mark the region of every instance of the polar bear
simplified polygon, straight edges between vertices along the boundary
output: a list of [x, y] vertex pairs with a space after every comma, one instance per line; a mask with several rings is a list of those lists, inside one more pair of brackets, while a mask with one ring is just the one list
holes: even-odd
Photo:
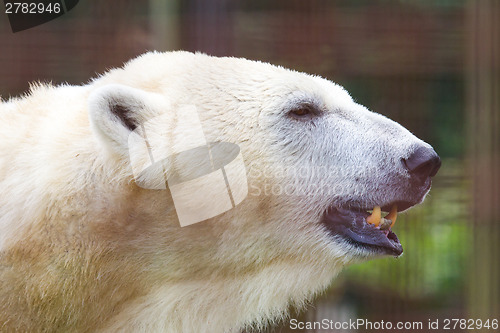
[[[75, 332], [237, 332], [246, 327], [260, 328], [284, 317], [289, 306], [298, 306], [326, 288], [344, 265], [382, 255], [400, 256], [403, 248], [391, 229], [398, 213], [422, 202], [441, 163], [431, 146], [417, 138], [402, 126], [357, 104], [341, 86], [322, 78], [256, 61], [230, 57], [220, 58], [180, 51], [163, 53], [149, 52], [81, 86], [36, 84], [25, 96], [0, 103], [0, 330], [26, 332], [50, 331]], [[171, 139], [155, 143], [167, 151], [184, 139], [181, 121], [189, 108], [194, 111], [206, 142], [225, 142], [238, 146], [245, 172], [237, 185], [244, 189], [245, 199], [203, 221], [181, 227], [170, 188], [139, 186], [139, 181], [159, 176], [150, 172], [137, 176], [131, 165], [130, 135], [148, 121]], [[177, 159], [173, 155], [161, 169], [166, 174], [176, 173], [175, 167], [198, 164], [196, 153]], [[204, 193], [205, 208], [218, 205], [219, 197]]]

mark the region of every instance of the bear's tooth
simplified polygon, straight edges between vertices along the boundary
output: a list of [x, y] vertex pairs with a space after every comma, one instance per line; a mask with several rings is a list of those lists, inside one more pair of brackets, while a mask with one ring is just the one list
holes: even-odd
[[367, 223], [372, 224], [376, 226], [379, 226], [381, 219], [381, 210], [380, 206], [375, 206], [373, 209], [372, 214], [366, 218]]
[[393, 205], [390, 212], [386, 217], [385, 215], [385, 219], [391, 220], [392, 222], [391, 227], [393, 227], [396, 221], [397, 217], [397, 205]]

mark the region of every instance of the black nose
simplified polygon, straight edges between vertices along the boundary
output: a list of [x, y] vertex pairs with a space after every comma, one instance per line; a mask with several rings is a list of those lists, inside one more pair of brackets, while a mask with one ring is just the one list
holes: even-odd
[[423, 179], [435, 176], [441, 165], [441, 160], [437, 154], [432, 148], [424, 147], [423, 146], [418, 148], [407, 158], [403, 160], [405, 167], [409, 170], [411, 174]]

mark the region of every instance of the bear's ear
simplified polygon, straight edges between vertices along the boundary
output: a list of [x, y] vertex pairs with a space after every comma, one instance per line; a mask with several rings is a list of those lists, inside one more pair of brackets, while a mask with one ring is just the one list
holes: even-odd
[[122, 155], [127, 154], [127, 147], [128, 137], [135, 128], [141, 125], [144, 121], [153, 117], [160, 111], [165, 108], [167, 103], [161, 95], [122, 85], [116, 84], [111, 84], [98, 88], [92, 92], [88, 99], [88, 108], [91, 127], [95, 134], [101, 142], [115, 153]]

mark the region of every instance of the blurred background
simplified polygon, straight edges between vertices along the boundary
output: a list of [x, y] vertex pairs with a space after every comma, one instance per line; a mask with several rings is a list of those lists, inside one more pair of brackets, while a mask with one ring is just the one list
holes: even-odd
[[[395, 229], [405, 249], [401, 259], [385, 258], [347, 268], [328, 291], [303, 312], [293, 311], [291, 316], [300, 320], [320, 320], [324, 318], [339, 321], [361, 318], [373, 321], [422, 321], [423, 329], [407, 329], [402, 331], [428, 332], [428, 322], [455, 318], [491, 320], [500, 316], [500, 0], [275, 0], [181, 0], [136, 0], [82, 1], [64, 16], [43, 25], [15, 34], [11, 32], [6, 15], [0, 12], [0, 95], [4, 99], [26, 92], [33, 81], [79, 84], [148, 50], [176, 50], [200, 51], [217, 56], [230, 55], [265, 61], [320, 75], [343, 85], [358, 102], [401, 123], [416, 135], [433, 145], [444, 161], [425, 204], [399, 217]], [[325, 330], [291, 330], [287, 320], [266, 332], [329, 332]], [[468, 322], [468, 328], [457, 327], [451, 332], [494, 332], [493, 327], [480, 329]]]

